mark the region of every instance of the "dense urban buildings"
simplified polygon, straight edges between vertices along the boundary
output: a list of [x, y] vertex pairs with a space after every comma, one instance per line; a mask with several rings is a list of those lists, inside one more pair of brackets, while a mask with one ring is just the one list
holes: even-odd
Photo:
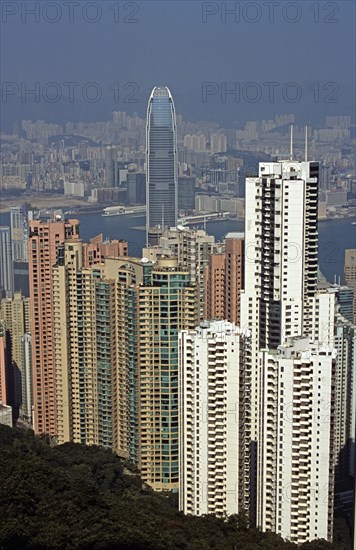
[[[81, 425], [72, 418], [82, 409], [81, 415], [93, 399], [93, 395], [86, 394], [84, 402], [79, 403], [79, 388], [70, 395], [69, 381], [74, 386], [77, 361], [87, 362], [98, 346], [104, 346], [105, 327], [102, 334], [99, 325], [91, 324], [95, 322], [93, 312], [97, 306], [88, 300], [97, 287], [91, 287], [91, 277], [90, 267], [94, 264], [100, 264], [107, 255], [127, 257], [127, 243], [123, 241], [104, 241], [101, 234], [84, 245], [79, 238], [79, 221], [56, 219], [47, 222], [33, 221], [30, 225], [30, 272], [32, 337], [32, 366], [34, 375], [34, 426], [37, 433], [45, 432], [56, 436], [60, 442], [71, 441], [100, 444], [111, 447], [111, 440], [97, 439], [92, 429], [85, 427], [90, 433], [89, 437]], [[88, 296], [83, 303], [86, 279], [76, 281], [83, 275], [80, 268], [86, 268], [89, 279]], [[95, 347], [89, 352], [83, 348], [83, 339], [88, 342], [90, 325], [94, 331], [89, 338], [90, 345]], [[73, 352], [76, 363], [75, 367], [70, 361], [70, 356]], [[83, 326], [83, 316], [86, 311], [89, 316], [87, 321]], [[105, 402], [111, 411], [110, 399], [104, 397]], [[73, 351], [71, 342], [75, 341], [79, 347]], [[102, 307], [106, 306], [106, 299], [103, 298]], [[102, 321], [105, 325], [105, 315], [103, 311]], [[99, 386], [99, 390], [104, 391], [104, 386]], [[76, 296], [79, 284], [79, 298]], [[85, 389], [90, 392], [87, 383]], [[98, 365], [95, 361], [93, 369]], [[85, 417], [87, 422], [90, 414]], [[98, 336], [99, 342], [95, 343]], [[88, 363], [85, 370], [89, 369]]]
[[[36, 433], [48, 433], [54, 443], [73, 442], [104, 447], [137, 465], [143, 481], [158, 491], [179, 492], [180, 509], [189, 515], [247, 513], [249, 523], [298, 543], [318, 538], [332, 539], [333, 507], [350, 519], [355, 453], [355, 328], [353, 315], [354, 281], [352, 266], [355, 250], [345, 251], [345, 284], [329, 284], [318, 271], [318, 217], [352, 214], [356, 189], [349, 175], [352, 162], [348, 149], [351, 122], [340, 118], [327, 120], [328, 129], [306, 131], [323, 163], [273, 159], [286, 154], [286, 124], [294, 121], [288, 116], [247, 124], [244, 130], [225, 129], [208, 122], [189, 123], [176, 116], [172, 97], [167, 87], [155, 87], [150, 97], [146, 122], [138, 116], [116, 111], [108, 123], [67, 125], [58, 141], [59, 126], [24, 122], [21, 129], [27, 136], [2, 154], [2, 186], [23, 185], [29, 190], [54, 192], [86, 197], [94, 210], [102, 201], [105, 215], [141, 215], [147, 202], [147, 246], [131, 255], [131, 243], [97, 236], [86, 243], [79, 238], [79, 224], [70, 211], [51, 213], [45, 208], [29, 215], [26, 207], [13, 207], [1, 235], [2, 251], [0, 261], [2, 279], [13, 269], [15, 284], [6, 289], [2, 283], [0, 351], [1, 417], [34, 426]], [[245, 231], [219, 235], [219, 242], [205, 230], [208, 217], [245, 219]], [[25, 277], [29, 260], [30, 296], [16, 293], [16, 275]], [[296, 148], [301, 152], [301, 128], [295, 127]], [[332, 151], [324, 144], [337, 136], [338, 144]], [[266, 143], [262, 153], [255, 143]], [[78, 135], [71, 146], [69, 136]]]
[[194, 328], [198, 321], [197, 295], [196, 286], [191, 284], [189, 271], [182, 267], [176, 258], [160, 258], [154, 264], [146, 259], [127, 257], [125, 246], [110, 249], [95, 262], [85, 265], [89, 247], [99, 243], [84, 244], [74, 232], [58, 246], [57, 257], [52, 267], [52, 322], [54, 338], [52, 351], [54, 380], [54, 413], [58, 443], [69, 441], [104, 446], [129, 459], [140, 468], [142, 479], [157, 490], [178, 490], [178, 335], [180, 330]]
[[161, 226], [162, 231], [165, 227], [176, 227], [177, 223], [178, 191], [177, 150], [177, 139], [176, 118], [174, 104], [171, 93], [167, 87], [155, 87], [150, 95], [147, 113], [147, 155], [146, 159], [147, 189], [146, 193], [147, 207], [147, 218], [148, 244], [155, 244], [154, 237], [149, 238], [150, 228]]
[[356, 504], [356, 115], [350, 69], [355, 63], [355, 1], [291, 1], [105, 2], [2, 1], [1, 5], [2, 39], [7, 40], [0, 104], [0, 500], [0, 550], [8, 547], [72, 549], [121, 547], [199, 550], [316, 549], [350, 550]]

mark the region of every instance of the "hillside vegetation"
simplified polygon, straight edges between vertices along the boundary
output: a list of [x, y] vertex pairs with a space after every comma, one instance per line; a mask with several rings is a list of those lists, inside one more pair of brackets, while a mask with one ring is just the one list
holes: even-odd
[[[225, 521], [211, 515], [204, 517], [185, 516], [176, 510], [172, 497], [153, 493], [149, 488], [145, 488], [137, 475], [126, 475], [123, 462], [108, 450], [69, 443], [52, 448], [44, 438], [35, 437], [31, 431], [9, 428], [0, 424], [0, 550], [67, 550], [71, 549], [92, 550], [112, 550], [116, 549], [135, 550], [165, 550], [178, 549], [201, 550], [209, 549], [224, 550], [279, 550], [297, 549], [295, 545], [284, 541], [277, 535], [247, 528], [244, 517], [234, 516]], [[303, 550], [336, 549], [341, 546], [328, 544], [324, 540], [302, 545]]]

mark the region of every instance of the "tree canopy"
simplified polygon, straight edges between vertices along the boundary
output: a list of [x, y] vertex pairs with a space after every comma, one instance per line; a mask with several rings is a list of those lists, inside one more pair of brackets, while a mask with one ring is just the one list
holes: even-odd
[[[0, 550], [113, 550], [117, 549], [132, 550], [209, 550], [269, 550], [296, 550], [296, 545], [284, 541], [274, 533], [264, 533], [256, 529], [248, 529], [243, 516], [232, 516], [225, 520], [212, 515], [201, 517], [185, 516], [175, 508], [171, 497], [155, 493], [143, 484], [138, 475], [128, 472], [122, 460], [110, 451], [93, 446], [70, 444], [51, 447], [46, 439], [34, 436], [33, 432], [0, 425]], [[336, 547], [324, 541], [315, 541], [304, 548], [332, 550]]]

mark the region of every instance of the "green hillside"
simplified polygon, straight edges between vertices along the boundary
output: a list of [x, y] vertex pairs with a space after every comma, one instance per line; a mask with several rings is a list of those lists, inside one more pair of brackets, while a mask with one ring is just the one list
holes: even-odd
[[[0, 550], [85, 549], [95, 550], [134, 549], [166, 550], [175, 549], [204, 550], [209, 549], [225, 550], [282, 549], [296, 549], [295, 545], [285, 542], [277, 535], [247, 528], [243, 517], [232, 517], [227, 521], [211, 516], [198, 518], [184, 515], [176, 510], [171, 497], [153, 493], [149, 488], [143, 487], [139, 476], [125, 474], [123, 462], [109, 451], [98, 448], [72, 444], [51, 447], [46, 440], [34, 436], [32, 432], [0, 426]], [[303, 549], [326, 549], [341, 548], [321, 541], [302, 546]]]

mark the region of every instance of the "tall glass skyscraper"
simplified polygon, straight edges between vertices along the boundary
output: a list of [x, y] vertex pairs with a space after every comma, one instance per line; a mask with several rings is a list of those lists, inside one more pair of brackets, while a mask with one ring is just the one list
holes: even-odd
[[147, 119], [146, 151], [147, 155], [147, 221], [148, 241], [150, 241], [149, 234], [149, 228], [175, 227], [177, 223], [177, 205], [178, 201], [177, 174], [177, 153], [176, 120], [174, 104], [170, 90], [166, 87], [155, 87], [150, 96], [148, 104]]

